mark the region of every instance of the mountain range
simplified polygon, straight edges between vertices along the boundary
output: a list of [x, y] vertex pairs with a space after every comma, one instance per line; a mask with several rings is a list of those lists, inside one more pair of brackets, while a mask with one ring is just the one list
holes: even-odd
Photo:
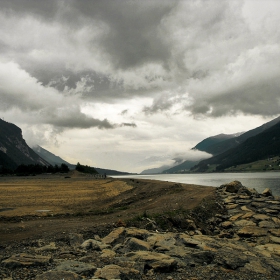
[[[232, 170], [238, 166], [270, 158], [278, 157], [273, 161], [277, 162], [276, 166], [280, 171], [280, 116], [258, 127], [243, 133], [238, 133], [229, 135], [225, 134], [221, 134], [209, 137], [198, 143], [193, 149], [206, 152], [214, 156], [207, 159], [199, 161], [193, 161], [187, 160], [175, 166], [170, 167], [164, 166], [152, 169], [145, 170], [140, 174], [169, 173], [208, 172], [218, 172]], [[75, 169], [76, 165], [68, 163], [68, 162], [37, 145], [32, 149], [28, 146], [22, 136], [22, 129], [13, 124], [0, 119], [0, 171], [4, 169], [15, 170], [21, 164], [29, 165], [30, 164], [38, 164], [46, 166], [51, 165], [58, 165], [65, 164], [71, 169]], [[131, 173], [95, 167], [96, 171], [101, 174], [114, 175], [123, 175]]]
[[[260, 160], [267, 159], [275, 157], [280, 156], [280, 122], [279, 117], [271, 122], [267, 123], [264, 125], [253, 130], [247, 132], [247, 136], [254, 135], [250, 137], [240, 139], [241, 136], [236, 138], [240, 141], [238, 145], [231, 146], [225, 151], [209, 159], [204, 160], [200, 162], [192, 168], [192, 171], [201, 172], [209, 171], [210, 166], [215, 167], [215, 171], [223, 171], [228, 168], [242, 164], [251, 163]], [[255, 135], [256, 132], [260, 132], [259, 133]], [[225, 142], [229, 142], [226, 139]]]
[[[194, 150], [198, 150], [212, 154], [212, 157], [198, 162], [187, 160], [180, 164], [156, 173], [178, 173], [201, 172], [205, 172], [222, 171], [229, 167], [247, 163], [267, 158], [273, 156], [278, 156], [278, 149], [276, 144], [278, 140], [277, 135], [279, 127], [280, 117], [277, 117], [271, 121], [249, 131], [240, 133], [230, 134], [220, 134], [204, 139], [191, 149]], [[159, 169], [155, 168], [142, 171], [146, 174], [151, 174], [154, 170], [159, 171]], [[272, 141], [275, 137], [276, 141]]]
[[245, 141], [249, 138], [255, 136], [276, 124], [280, 121], [280, 117], [277, 117], [271, 121], [264, 124], [263, 125], [243, 133], [239, 133], [230, 135], [226, 135], [222, 134], [216, 136], [210, 137], [197, 144], [193, 149], [198, 149], [196, 150], [204, 151], [215, 156], [216, 155], [220, 154], [232, 148], [236, 147], [240, 144]]
[[[38, 145], [31, 149], [23, 138], [22, 134], [22, 130], [14, 124], [5, 121], [0, 118], [0, 173], [4, 170], [15, 170], [18, 166], [22, 164], [26, 165], [37, 164], [45, 166], [49, 166], [50, 165], [54, 166], [56, 165], [61, 166], [61, 164], [65, 164], [71, 169], [75, 169], [76, 165], [71, 164], [66, 161], [43, 148]], [[95, 168], [97, 172], [101, 174], [114, 175], [125, 175], [131, 173], [114, 170], [99, 168]]]

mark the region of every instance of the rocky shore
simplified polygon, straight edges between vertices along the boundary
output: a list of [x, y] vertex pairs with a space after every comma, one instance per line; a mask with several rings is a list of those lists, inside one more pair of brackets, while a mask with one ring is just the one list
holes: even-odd
[[109, 234], [99, 235], [92, 232], [92, 236], [85, 236], [80, 233], [72, 234], [64, 238], [58, 236], [50, 240], [28, 240], [19, 244], [14, 242], [0, 247], [0, 279], [7, 280], [22, 280], [26, 279], [45, 280], [104, 279], [190, 279], [194, 280], [211, 279], [217, 280], [222, 279], [280, 279], [280, 221], [279, 217], [280, 205], [280, 197], [274, 197], [268, 188], [260, 195], [256, 190], [245, 188], [239, 181], [235, 181], [221, 186], [216, 190], [217, 202], [223, 210], [204, 221], [204, 225], [208, 230], [203, 229], [200, 223], [188, 217], [186, 222], [190, 225], [188, 230], [167, 232], [161, 230], [154, 221], [149, 220], [154, 226], [152, 230], [142, 228], [130, 227], [120, 223]]

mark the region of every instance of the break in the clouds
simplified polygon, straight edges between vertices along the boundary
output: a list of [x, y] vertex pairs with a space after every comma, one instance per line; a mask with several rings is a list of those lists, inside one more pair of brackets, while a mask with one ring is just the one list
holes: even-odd
[[[62, 133], [78, 129], [75, 135], [91, 132], [89, 139], [97, 138], [106, 143], [103, 128], [118, 144], [113, 141], [126, 158], [131, 159], [121, 147], [129, 138], [139, 152], [134, 154], [134, 165], [143, 161], [143, 152], [158, 157], [166, 151], [166, 141], [172, 146], [183, 141], [188, 142], [188, 149], [198, 140], [217, 132], [234, 133], [240, 131], [221, 131], [226, 118], [238, 118], [248, 124], [254, 116], [257, 124], [261, 124], [262, 117], [271, 118], [279, 113], [280, 67], [278, 62], [280, 57], [279, 2], [274, 0], [153, 0], [149, 1], [119, 0], [51, 0], [47, 1], [29, 0], [0, 0], [0, 114], [9, 121], [30, 129], [29, 137], [38, 135], [37, 140], [47, 139], [50, 147], [52, 139], [62, 143], [74, 138], [65, 139]], [[213, 118], [217, 118], [219, 127], [202, 131], [193, 128], [201, 118], [211, 124]], [[168, 158], [177, 158], [179, 149], [171, 149], [168, 153]], [[154, 137], [158, 137], [158, 151], [153, 144]], [[42, 137], [41, 127], [49, 137]], [[188, 134], [177, 132], [187, 130]], [[103, 160], [104, 154], [98, 157]]]

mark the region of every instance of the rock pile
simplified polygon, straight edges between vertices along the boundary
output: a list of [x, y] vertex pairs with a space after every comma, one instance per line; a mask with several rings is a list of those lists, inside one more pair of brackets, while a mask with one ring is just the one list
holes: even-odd
[[72, 234], [66, 242], [58, 241], [47, 244], [39, 240], [33, 241], [27, 246], [23, 247], [24, 252], [8, 255], [8, 248], [1, 250], [0, 278], [5, 280], [20, 279], [50, 280], [107, 279], [207, 279], [256, 279], [280, 279], [280, 222], [279, 218], [280, 202], [279, 198], [273, 196], [270, 190], [266, 190], [261, 194], [254, 190], [246, 188], [236, 181], [217, 188], [217, 192], [227, 210], [227, 215], [218, 214], [206, 221], [215, 235], [203, 235], [200, 231], [170, 232], [149, 231], [145, 229], [118, 227], [102, 238], [96, 235], [89, 239], [83, 240], [82, 234]]

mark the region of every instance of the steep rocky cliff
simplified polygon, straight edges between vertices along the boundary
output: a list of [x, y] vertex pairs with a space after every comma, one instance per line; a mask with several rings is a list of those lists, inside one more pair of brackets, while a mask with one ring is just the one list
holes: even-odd
[[49, 165], [49, 163], [36, 154], [26, 143], [22, 136], [22, 132], [20, 128], [13, 124], [0, 119], [0, 166], [12, 169], [21, 164], [34, 164]]

